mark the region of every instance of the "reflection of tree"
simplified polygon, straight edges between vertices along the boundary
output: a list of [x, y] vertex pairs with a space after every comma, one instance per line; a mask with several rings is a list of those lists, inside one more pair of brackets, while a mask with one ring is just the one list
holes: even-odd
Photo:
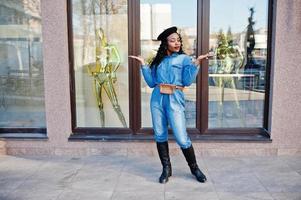
[[218, 35], [218, 39], [217, 43], [218, 43], [216, 51], [217, 64], [217, 68], [215, 69], [215, 73], [237, 73], [240, 68], [242, 67], [243, 61], [243, 56], [240, 49], [238, 45], [234, 43], [233, 38], [233, 36], [231, 32], [231, 29], [229, 27], [227, 35], [224, 34], [222, 30], [221, 29]]
[[26, 14], [30, 17], [38, 18], [41, 19], [41, 13], [40, 4], [40, 0], [27, 0], [23, 1], [17, 0], [11, 0], [7, 1], [0, 1], [0, 6], [3, 6], [7, 8], [15, 10], [17, 14], [19, 12], [23, 14], [23, 15]]
[[255, 45], [255, 35], [253, 26], [255, 25], [255, 21], [253, 21], [254, 8], [250, 8], [250, 17], [248, 19], [248, 23], [246, 37], [245, 41], [246, 51], [246, 60], [247, 64], [252, 64], [254, 63], [253, 58], [252, 52], [253, 52]]
[[117, 14], [126, 13], [126, 9], [123, 9], [124, 5], [127, 5], [127, 1], [125, 0], [118, 0], [118, 2], [115, 1], [117, 0], [81, 0], [81, 4], [82, 4], [84, 9], [82, 10], [82, 14], [85, 15], [106, 15]]

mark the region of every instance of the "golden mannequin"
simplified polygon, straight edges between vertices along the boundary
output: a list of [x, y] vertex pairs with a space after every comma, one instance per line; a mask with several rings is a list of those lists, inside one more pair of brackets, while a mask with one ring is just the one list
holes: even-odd
[[94, 89], [94, 93], [96, 97], [99, 109], [100, 114], [101, 126], [104, 127], [105, 125], [105, 117], [103, 107], [102, 94], [103, 88], [106, 93], [112, 104], [113, 108], [117, 114], [124, 128], [128, 126], [127, 125], [119, 104], [115, 90], [113, 84], [117, 81], [116, 72], [120, 64], [120, 57], [116, 46], [108, 44], [105, 36], [103, 30], [100, 28], [95, 31], [96, 41], [95, 56], [95, 63], [88, 64], [87, 66], [89, 74], [94, 77], [93, 85]]

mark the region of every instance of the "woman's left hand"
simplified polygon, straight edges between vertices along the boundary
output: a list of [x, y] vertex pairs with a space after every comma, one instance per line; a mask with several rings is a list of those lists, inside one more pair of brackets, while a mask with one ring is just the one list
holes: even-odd
[[141, 65], [145, 65], [145, 61], [144, 60], [140, 55], [138, 56], [129, 55], [128, 57], [133, 58], [141, 63]]
[[208, 52], [207, 54], [201, 55], [198, 56], [195, 62], [196, 65], [199, 65], [203, 59], [208, 59], [209, 55]]
[[207, 53], [203, 55], [199, 55], [195, 61], [196, 66], [197, 65], [200, 65], [203, 59], [207, 59], [213, 56], [214, 55], [212, 55], [208, 53]]

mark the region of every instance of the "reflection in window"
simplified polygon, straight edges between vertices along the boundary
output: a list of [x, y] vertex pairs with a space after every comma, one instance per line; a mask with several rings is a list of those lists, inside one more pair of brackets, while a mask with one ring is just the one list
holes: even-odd
[[40, 0], [29, 0], [27, 1], [1, 1], [0, 4], [0, 128], [42, 128], [46, 127], [45, 122], [44, 91], [44, 86], [42, 58], [42, 46], [41, 21]]
[[[183, 49], [186, 54], [195, 58], [196, 40], [197, 1], [193, 0], [186, 1], [178, 0], [167, 0], [163, 1], [159, 0], [140, 0], [141, 31], [140, 35], [141, 41], [141, 55], [145, 58], [147, 63], [150, 63], [155, 55], [160, 43], [156, 38], [163, 30], [172, 26], [177, 26], [182, 37], [183, 45]], [[194, 83], [189, 87], [185, 88], [184, 93], [185, 93], [186, 121], [187, 127], [195, 127], [196, 115], [196, 83]], [[152, 124], [149, 103], [152, 89], [148, 87], [141, 75], [141, 105], [142, 127], [152, 127]]]
[[127, 50], [128, 49], [127, 42], [128, 35], [127, 28], [127, 0], [121, 0], [115, 1], [111, 0], [72, 0], [73, 39], [74, 53], [74, 66], [76, 93], [76, 110], [77, 126], [82, 127], [127, 127], [129, 115], [128, 110], [128, 72], [127, 59], [128, 55]]
[[215, 52], [215, 57], [209, 61], [209, 128], [245, 127], [263, 127], [263, 122], [264, 100], [266, 79], [265, 81], [267, 46], [267, 11], [268, 1], [254, 0], [250, 1], [242, 0], [232, 0], [231, 4], [221, 0], [212, 0], [210, 3], [210, 49]]

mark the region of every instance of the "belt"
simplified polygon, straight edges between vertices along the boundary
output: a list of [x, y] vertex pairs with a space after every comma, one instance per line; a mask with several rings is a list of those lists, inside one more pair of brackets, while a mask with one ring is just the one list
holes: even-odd
[[175, 84], [175, 89], [178, 89], [182, 91], [184, 90], [184, 87], [176, 85]]
[[184, 87], [172, 84], [166, 84], [162, 83], [157, 85], [158, 86], [162, 85], [165, 86], [170, 87], [174, 89], [178, 89], [182, 91], [184, 90]]

